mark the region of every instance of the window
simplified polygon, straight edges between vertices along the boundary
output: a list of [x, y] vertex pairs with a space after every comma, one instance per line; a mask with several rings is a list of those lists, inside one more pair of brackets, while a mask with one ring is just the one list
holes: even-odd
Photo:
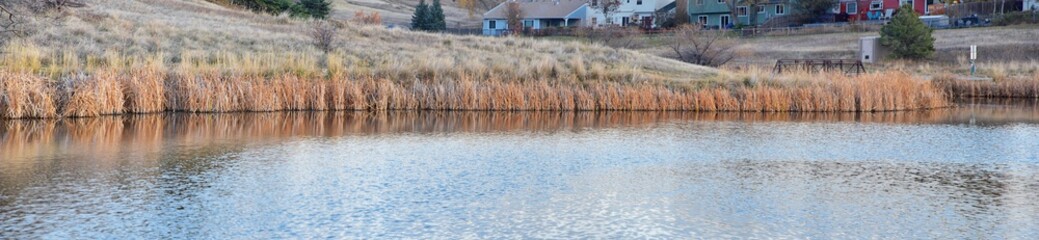
[[630, 21], [630, 18], [628, 17], [622, 17], [621, 27], [622, 26], [628, 26]]
[[757, 13], [765, 13], [765, 6], [761, 5], [757, 5], [756, 7]]
[[496, 29], [496, 21], [494, 20], [489, 20], [488, 28], [491, 29]]
[[591, 24], [592, 26], [596, 26], [598, 21], [597, 22], [597, 17], [592, 17], [591, 20]]
[[870, 10], [880, 10], [882, 9], [883, 1], [872, 1], [870, 5]]
[[534, 21], [532, 20], [524, 20], [523, 25], [525, 27], [533, 27], [534, 25]]
[[704, 4], [704, 0], [696, 0], [696, 5], [702, 5]]
[[708, 17], [704, 15], [700, 15], [702, 16], [698, 16], [698, 21], [701, 26], [706, 26], [708, 21]]
[[858, 3], [852, 2], [848, 2], [846, 6], [846, 12], [850, 14], [858, 13], [857, 4]]
[[730, 16], [728, 15], [722, 15], [720, 19], [720, 28], [726, 28], [730, 23]]
[[593, 6], [593, 7], [598, 5], [598, 0], [592, 0], [590, 5]]
[[748, 14], [748, 8], [745, 6], [741, 6], [737, 7], [737, 15], [740, 16], [747, 16]]
[[779, 4], [775, 6], [775, 14], [778, 15], [784, 15], [785, 13], [785, 6], [781, 4]]
[[643, 3], [643, 1], [641, 0], [637, 0], [636, 4], [638, 5], [642, 5]]
[[913, 0], [900, 0], [900, 6], [908, 5], [913, 9], [915, 10], [915, 8]]

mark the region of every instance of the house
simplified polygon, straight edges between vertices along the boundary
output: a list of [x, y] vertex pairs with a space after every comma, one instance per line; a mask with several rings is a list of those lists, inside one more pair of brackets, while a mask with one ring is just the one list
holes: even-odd
[[589, 0], [589, 9], [586, 24], [586, 26], [598, 26], [609, 25], [632, 26], [637, 25], [646, 28], [656, 27], [655, 18], [655, 13], [662, 10], [666, 11], [668, 7], [673, 8], [676, 0], [619, 0], [620, 4], [615, 11], [611, 12], [608, 19], [598, 6], [603, 1], [610, 1], [608, 0]]
[[[736, 12], [734, 20], [726, 0], [688, 0], [687, 11], [692, 22], [696, 22], [704, 26], [714, 28], [729, 28], [738, 24], [745, 25], [760, 25], [773, 18], [792, 14], [793, 9], [792, 0], [768, 0], [752, 9], [747, 5], [739, 6], [735, 9]], [[756, 15], [756, 19], [751, 18]]]
[[927, 5], [928, 0], [840, 0], [838, 6], [835, 7], [834, 13], [841, 15], [847, 16], [846, 19], [865, 20], [878, 20], [889, 19], [894, 16], [895, 11], [899, 9], [902, 5], [910, 5], [917, 14], [922, 16], [930, 14]]
[[1023, 3], [1023, 11], [1039, 11], [1039, 0], [1024, 0]]
[[524, 29], [542, 29], [554, 27], [581, 26], [583, 20], [587, 15], [587, 5], [586, 0], [507, 0], [488, 11], [483, 16], [483, 35], [489, 35], [496, 36], [504, 34], [514, 29], [509, 29], [507, 18], [508, 12], [508, 4], [514, 3], [518, 5], [522, 23]]

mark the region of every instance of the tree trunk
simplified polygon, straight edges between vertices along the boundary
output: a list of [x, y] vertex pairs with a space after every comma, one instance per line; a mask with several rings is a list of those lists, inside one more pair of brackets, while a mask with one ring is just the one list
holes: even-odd
[[757, 20], [758, 16], [757, 5], [756, 3], [752, 3], [749, 7], [748, 11], [750, 24], [753, 28], [757, 26]]

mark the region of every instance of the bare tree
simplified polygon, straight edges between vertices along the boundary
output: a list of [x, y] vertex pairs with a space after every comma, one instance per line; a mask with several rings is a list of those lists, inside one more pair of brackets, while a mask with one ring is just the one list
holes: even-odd
[[0, 1], [0, 47], [6, 44], [13, 38], [27, 37], [36, 29], [35, 25], [27, 16], [27, 10], [24, 8], [19, 8], [10, 2]]
[[654, 27], [660, 28], [664, 28], [669, 29], [677, 26], [680, 24], [676, 16], [676, 12], [666, 11], [658, 11], [653, 14]]
[[507, 28], [515, 34], [520, 34], [523, 30], [523, 26], [522, 21], [524, 14], [519, 4], [519, 3], [513, 1], [508, 3], [507, 2], [506, 15]]
[[621, 4], [621, 0], [592, 0], [591, 8], [602, 13], [604, 17], [604, 21], [608, 26], [613, 24], [612, 20], [612, 16], [619, 8]]
[[311, 35], [314, 46], [326, 53], [331, 52], [334, 48], [334, 42], [336, 41], [337, 29], [334, 25], [331, 24], [326, 21], [314, 21], [312, 25]]
[[[740, 5], [742, 0], [725, 0], [725, 3], [729, 10], [730, 20], [731, 21], [736, 20], [734, 21], [738, 21], [738, 8]], [[726, 26], [720, 26], [720, 28], [724, 28]]]
[[[838, 0], [798, 0], [792, 6], [795, 11], [793, 11], [802, 23], [810, 23], [819, 21], [820, 16], [824, 16], [833, 8], [838, 5]], [[861, 9], [865, 6], [858, 6]]]
[[675, 30], [670, 42], [670, 46], [678, 60], [695, 64], [715, 67], [723, 65], [732, 60], [735, 56], [734, 51], [738, 44], [736, 40], [728, 35], [729, 31], [709, 30], [697, 25], [683, 25]]
[[78, 0], [42, 0], [43, 5], [47, 8], [56, 9], [61, 10], [68, 7], [82, 7], [86, 5]]
[[769, 0], [742, 0], [743, 4], [748, 6], [749, 24], [752, 26], [756, 26], [760, 24], [758, 21], [758, 15], [760, 12], [758, 11], [759, 5], [762, 9], [767, 5]]
[[26, 33], [26, 29], [23, 28], [24, 22], [20, 17], [6, 7], [0, 4], [0, 18], [3, 18], [0, 21], [0, 34], [7, 35], [24, 36]]
[[685, 24], [689, 23], [689, 19], [688, 8], [689, 1], [678, 0], [680, 1], [676, 1], [676, 6], [674, 14], [674, 23], [677, 25]]

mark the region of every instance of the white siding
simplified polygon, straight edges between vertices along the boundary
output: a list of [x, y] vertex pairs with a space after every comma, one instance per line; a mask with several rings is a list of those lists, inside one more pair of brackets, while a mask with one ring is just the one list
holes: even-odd
[[[640, 19], [647, 16], [653, 16], [655, 11], [676, 0], [643, 0], [641, 5], [638, 4], [638, 0], [620, 0], [621, 4], [615, 12], [611, 14], [612, 24], [618, 25], [621, 24], [624, 17], [628, 17], [631, 19]], [[591, 25], [590, 19], [594, 17], [597, 18], [597, 25], [601, 26], [606, 24], [604, 13], [589, 5], [588, 14], [584, 19], [588, 19], [588, 21], [582, 21], [586, 24]]]

